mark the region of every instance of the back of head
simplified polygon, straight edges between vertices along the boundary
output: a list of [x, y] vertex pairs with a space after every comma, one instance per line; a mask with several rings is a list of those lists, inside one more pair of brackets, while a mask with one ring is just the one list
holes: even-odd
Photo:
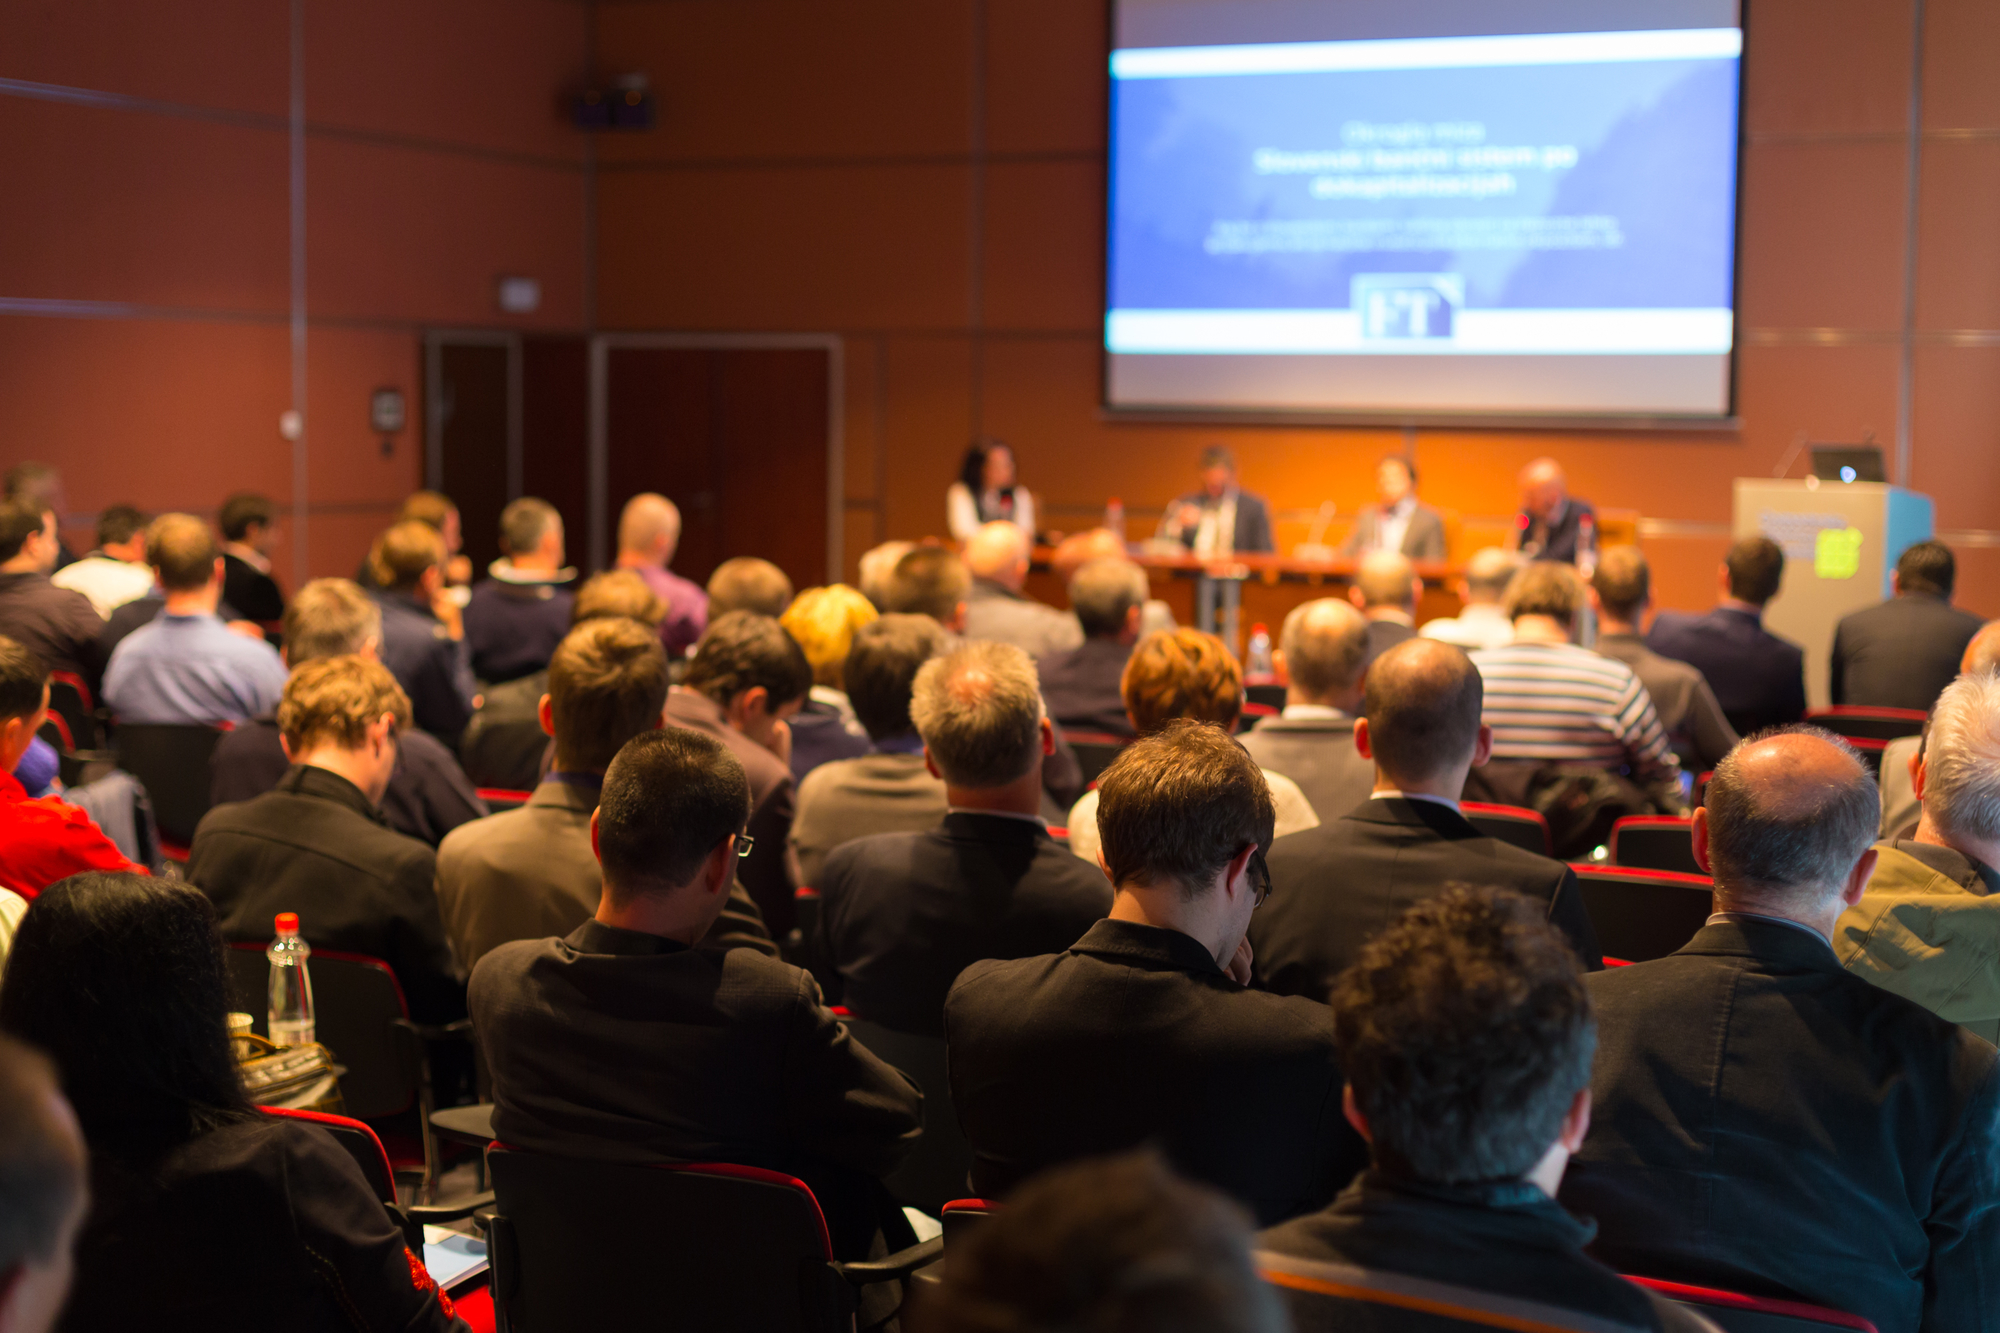
[[1130, 557], [1124, 536], [1107, 528], [1100, 527], [1069, 535], [1058, 544], [1050, 558], [1050, 568], [1066, 586], [1084, 565], [1098, 560], [1111, 559], [1123, 560]]
[[1009, 583], [1014, 574], [1028, 558], [1031, 546], [1028, 535], [1016, 524], [1003, 520], [983, 524], [966, 544], [964, 555], [966, 565], [975, 577]]
[[1248, 753], [1219, 726], [1190, 720], [1176, 720], [1125, 747], [1098, 779], [1098, 825], [1102, 853], [1113, 884], [1160, 888], [1177, 885], [1192, 900], [1248, 844], [1267, 850], [1274, 836], [1275, 803], [1263, 773]]
[[0, 723], [17, 718], [29, 718], [40, 709], [49, 677], [48, 667], [35, 652], [11, 638], [0, 636]]
[[9, 503], [20, 503], [34, 510], [38, 515], [53, 508], [62, 487], [60, 472], [50, 465], [34, 461], [25, 461], [11, 467], [5, 475], [4, 498]]
[[269, 528], [276, 516], [276, 507], [268, 497], [253, 492], [239, 492], [227, 497], [219, 511], [217, 523], [225, 541], [242, 542], [254, 524]]
[[588, 620], [602, 618], [624, 618], [636, 621], [656, 630], [667, 614], [667, 606], [638, 573], [628, 569], [615, 569], [592, 575], [577, 592], [571, 614], [571, 628]]
[[282, 626], [286, 662], [293, 668], [318, 659], [356, 655], [363, 651], [371, 639], [379, 642], [381, 631], [381, 607], [349, 579], [325, 578], [310, 581], [296, 593], [286, 609]]
[[1966, 842], [2000, 843], [2000, 675], [1984, 672], [1962, 675], [1945, 688], [1933, 708], [1924, 745], [1925, 787], [1922, 798], [1923, 810], [1946, 840], [1956, 845]]
[[1648, 564], [1637, 546], [1619, 545], [1604, 548], [1590, 582], [1605, 612], [1614, 619], [1630, 622], [1650, 596], [1650, 572]]
[[656, 550], [664, 550], [666, 558], [670, 559], [681, 535], [682, 521], [678, 508], [664, 496], [656, 493], [641, 493], [628, 500], [619, 519], [618, 540], [620, 552], [651, 558]]
[[843, 685], [856, 716], [871, 739], [878, 742], [912, 732], [911, 706], [917, 674], [925, 663], [945, 651], [948, 641], [942, 629], [928, 616], [891, 613], [857, 630], [843, 667]]
[[499, 523], [499, 545], [504, 555], [523, 556], [534, 553], [548, 531], [561, 522], [559, 512], [547, 501], [534, 497], [523, 497], [510, 502], [502, 512]]
[[812, 669], [815, 684], [841, 689], [844, 665], [857, 631], [879, 618], [873, 604], [859, 591], [842, 583], [803, 591], [780, 616], [780, 623], [799, 645]]
[[1783, 548], [1766, 536], [1740, 539], [1732, 544], [1725, 557], [1730, 597], [1761, 606], [1776, 596], [1781, 585], [1785, 560]]
[[640, 622], [624, 617], [606, 616], [591, 619], [574, 627], [551, 656], [548, 678], [558, 771], [580, 773], [603, 772], [613, 757], [632, 737], [659, 726], [670, 685], [669, 667], [657, 634]]
[[45, 509], [30, 501], [10, 500], [0, 504], [0, 562], [15, 559], [28, 538], [43, 531]]
[[1825, 910], [1876, 835], [1880, 817], [1878, 788], [1861, 759], [1844, 740], [1820, 729], [1800, 724], [1769, 729], [1739, 744], [1718, 764], [1706, 790], [1709, 851], [1719, 908], [1753, 910], [1760, 906], [1780, 915], [1809, 915]]
[[56, 1265], [87, 1196], [85, 1146], [59, 1089], [55, 1069], [47, 1057], [17, 1041], [0, 1036], [0, 1282], [8, 1282], [23, 1267], [48, 1268]]
[[641, 732], [619, 749], [605, 773], [596, 823], [604, 892], [616, 904], [627, 903], [640, 894], [670, 891], [692, 881], [704, 860], [724, 838], [741, 832], [750, 812], [750, 789], [743, 767], [718, 741], [687, 728], [669, 727]]
[[886, 611], [928, 615], [942, 624], [952, 621], [970, 589], [971, 577], [964, 563], [956, 553], [941, 547], [921, 546], [907, 552], [897, 563], [888, 585]]
[[1155, 1152], [1138, 1152], [1053, 1167], [1027, 1183], [955, 1253], [942, 1283], [922, 1289], [907, 1323], [917, 1333], [1280, 1333], [1288, 1326], [1280, 1301], [1255, 1271], [1248, 1221], [1241, 1209], [1212, 1188], [1178, 1179]]
[[1414, 567], [1408, 558], [1396, 552], [1378, 551], [1366, 555], [1360, 563], [1355, 580], [1366, 607], [1413, 607], [1416, 596]]
[[1068, 593], [1072, 608], [1087, 637], [1116, 637], [1126, 630], [1132, 609], [1144, 606], [1150, 594], [1149, 580], [1144, 569], [1121, 555], [1092, 561], [1082, 566], [1068, 581]]
[[857, 578], [860, 591], [882, 612], [890, 611], [889, 600], [891, 583], [898, 562], [914, 547], [914, 543], [906, 541], [889, 541], [876, 546], [859, 556]]
[[1281, 633], [1281, 648], [1290, 685], [1306, 697], [1320, 699], [1352, 690], [1366, 666], [1368, 626], [1366, 619], [1348, 603], [1334, 598], [1319, 598], [1296, 607], [1286, 616]]
[[1356, 961], [1336, 979], [1331, 998], [1342, 1071], [1367, 1122], [1376, 1166], [1394, 1176], [1440, 1186], [1517, 1179], [1532, 1169], [1556, 1140], [1576, 1094], [1589, 1084], [1595, 1045], [1595, 1023], [1580, 967], [1561, 933], [1546, 922], [1547, 907], [1514, 893], [1459, 885], [1416, 904], [1364, 947]]
[[1483, 680], [1464, 650], [1441, 641], [1418, 638], [1396, 645], [1379, 656], [1370, 667], [1365, 685], [1363, 708], [1375, 762], [1384, 774], [1412, 785], [1423, 784], [1470, 760], [1477, 744], [1483, 704]]
[[398, 522], [409, 521], [418, 521], [442, 532], [450, 515], [456, 510], [455, 504], [446, 496], [439, 492], [428, 490], [420, 490], [406, 497], [398, 513]]
[[909, 714], [931, 758], [948, 783], [958, 787], [991, 789], [1007, 786], [1030, 772], [1041, 750], [1041, 720], [1044, 714], [1036, 670], [1031, 658], [1018, 647], [994, 642], [973, 642], [924, 663], [916, 675]]
[[1532, 615], [1547, 616], [1566, 625], [1572, 624], [1585, 602], [1581, 579], [1572, 566], [1561, 562], [1539, 561], [1530, 563], [1520, 570], [1509, 584], [1502, 603], [1503, 611], [1510, 620]]
[[146, 548], [147, 563], [155, 569], [161, 587], [168, 592], [190, 592], [202, 590], [212, 581], [218, 550], [208, 525], [198, 518], [184, 513], [167, 513], [157, 517], [149, 527]]
[[1476, 552], [1466, 566], [1464, 574], [1469, 600], [1477, 603], [1500, 604], [1509, 584], [1524, 563], [1517, 553], [1498, 547], [1486, 547]]
[[1955, 559], [1950, 549], [1941, 542], [1931, 540], [1917, 543], [1905, 549], [1898, 558], [1896, 566], [1897, 589], [1904, 594], [1921, 594], [1950, 599], [1955, 583]]
[[139, 875], [92, 872], [71, 876], [45, 888], [19, 926], [0, 986], [0, 1029], [45, 1051], [54, 1061], [92, 1149], [135, 1160], [187, 1139], [247, 1109], [226, 1035], [227, 989], [214, 907], [200, 890], [181, 882]]
[[411, 702], [385, 665], [356, 655], [317, 659], [298, 666], [290, 676], [277, 711], [276, 722], [293, 755], [323, 745], [352, 751], [366, 744], [368, 728], [387, 714], [395, 719], [394, 730], [399, 734], [411, 726]]
[[739, 609], [712, 620], [695, 649], [684, 683], [724, 707], [746, 690], [761, 686], [766, 690], [771, 710], [806, 696], [812, 685], [812, 672], [800, 647], [773, 617]]
[[1185, 627], [1151, 634], [1137, 645], [1121, 676], [1121, 696], [1137, 731], [1144, 736], [1174, 719], [1185, 718], [1216, 724], [1226, 729], [1234, 726], [1243, 706], [1242, 668], [1218, 637]]
[[771, 562], [753, 557], [738, 557], [722, 562], [710, 576], [706, 588], [711, 618], [735, 611], [748, 611], [774, 618], [782, 614], [793, 599], [793, 586], [787, 575]]
[[100, 512], [96, 528], [96, 540], [100, 548], [112, 545], [124, 545], [145, 530], [149, 521], [138, 508], [125, 504], [115, 504], [107, 507]]
[[390, 591], [407, 592], [416, 588], [426, 572], [444, 565], [447, 556], [444, 540], [438, 528], [418, 520], [406, 520], [397, 523], [380, 534], [371, 547], [368, 559], [370, 573], [378, 585]]
[[2000, 620], [1988, 621], [1973, 637], [1961, 658], [1960, 669], [1962, 673], [1982, 673], [2000, 670]]

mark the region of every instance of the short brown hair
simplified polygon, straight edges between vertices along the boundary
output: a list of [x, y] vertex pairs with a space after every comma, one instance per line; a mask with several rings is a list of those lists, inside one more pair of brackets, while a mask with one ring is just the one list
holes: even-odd
[[0, 636], [0, 721], [31, 717], [41, 708], [49, 678], [48, 668], [37, 653], [12, 638]]
[[381, 608], [352, 581], [340, 578], [324, 578], [311, 581], [296, 592], [283, 617], [283, 641], [287, 665], [293, 668], [317, 659], [359, 654], [371, 638], [379, 641], [381, 633]]
[[868, 599], [857, 590], [842, 583], [804, 590], [780, 616], [780, 623], [799, 644], [813, 670], [815, 684], [841, 689], [844, 665], [857, 631], [878, 619], [879, 613]]
[[774, 709], [808, 694], [813, 675], [801, 649], [774, 618], [747, 611], [732, 611], [711, 622], [696, 647], [683, 683], [725, 707], [746, 690], [758, 687], [766, 689], [770, 708]]
[[448, 497], [436, 491], [420, 490], [407, 497], [400, 508], [398, 522], [417, 520], [441, 531], [449, 515], [456, 511], [456, 506]]
[[509, 556], [527, 555], [535, 550], [550, 527], [561, 523], [561, 515], [548, 501], [534, 497], [521, 497], [509, 503], [502, 512], [499, 522], [499, 546]]
[[365, 742], [368, 728], [385, 714], [394, 716], [396, 733], [407, 731], [411, 724], [411, 701], [385, 666], [356, 655], [313, 660], [293, 670], [277, 711], [277, 725], [293, 753], [311, 745], [330, 743], [344, 749], [359, 749]]
[[397, 523], [380, 534], [372, 545], [368, 557], [369, 571], [378, 585], [387, 590], [400, 592], [414, 589], [428, 570], [442, 566], [448, 558], [444, 541], [438, 528], [419, 520], [406, 520]]
[[675, 888], [690, 882], [706, 858], [724, 838], [742, 832], [750, 809], [750, 787], [742, 766], [725, 747], [707, 735], [677, 726], [641, 732], [617, 751], [606, 770], [597, 817], [597, 848], [603, 871], [603, 890], [616, 903], [648, 891]]
[[146, 529], [149, 521], [142, 511], [128, 504], [113, 504], [101, 511], [96, 526], [96, 536], [99, 547], [126, 543]]
[[617, 569], [598, 573], [590, 577], [577, 592], [572, 609], [571, 622], [572, 628], [592, 619], [611, 617], [626, 618], [656, 629], [667, 615], [668, 607], [637, 572], [629, 569]]
[[1102, 853], [1113, 884], [1135, 883], [1153, 888], [1175, 883], [1189, 899], [1199, 894], [1247, 843], [1267, 850], [1274, 836], [1275, 804], [1264, 775], [1250, 755], [1219, 726], [1181, 718], [1128, 745], [1098, 779], [1098, 826]]
[[276, 515], [276, 506], [267, 496], [251, 492], [238, 492], [228, 497], [221, 506], [217, 522], [225, 541], [241, 542], [252, 525], [270, 526]]
[[637, 621], [621, 617], [597, 617], [574, 627], [552, 655], [547, 674], [554, 729], [557, 767], [566, 772], [602, 772], [631, 737], [659, 726], [670, 685], [668, 663], [656, 633]]
[[16, 499], [0, 503], [0, 561], [11, 560], [18, 554], [29, 537], [41, 533], [45, 528], [44, 516], [48, 510], [24, 499]]
[[775, 618], [781, 615], [793, 599], [793, 585], [784, 572], [771, 562], [753, 557], [738, 557], [722, 562], [711, 575], [706, 586], [711, 617], [739, 610], [751, 611]]
[[149, 527], [146, 546], [146, 561], [155, 569], [162, 588], [171, 593], [203, 590], [214, 578], [218, 548], [208, 525], [198, 518], [184, 513], [167, 513], [157, 517]]
[[1776, 596], [1781, 585], [1785, 559], [1783, 548], [1769, 537], [1742, 538], [1732, 544], [1725, 557], [1730, 597], [1761, 606]]
[[1904, 594], [1925, 594], [1950, 599], [1955, 583], [1955, 559], [1949, 547], [1935, 539], [1912, 544], [1900, 554], [1895, 567], [1897, 589]]
[[945, 655], [926, 661], [916, 674], [910, 714], [932, 760], [949, 784], [976, 789], [1001, 788], [1027, 775], [1041, 749], [1041, 722], [1044, 712], [1035, 665], [1029, 655], [1014, 645], [983, 641], [967, 643]]
[[1617, 545], [1604, 548], [1590, 581], [1604, 610], [1611, 616], [1622, 621], [1630, 621], [1650, 595], [1650, 573], [1648, 564], [1638, 547], [1631, 545]]
[[971, 587], [970, 572], [956, 553], [938, 546], [920, 546], [902, 555], [888, 581], [886, 611], [928, 615], [942, 624], [952, 620]]
[[915, 729], [910, 712], [917, 672], [927, 661], [945, 651], [948, 640], [943, 630], [928, 616], [891, 613], [857, 630], [843, 667], [843, 685], [856, 716], [871, 739], [877, 742], [908, 734]]
[[1367, 667], [1368, 623], [1350, 604], [1336, 598], [1323, 598], [1303, 603], [1287, 614], [1280, 633], [1285, 669], [1292, 685], [1310, 698], [1321, 699], [1353, 688]]
[[1377, 658], [1368, 671], [1364, 691], [1363, 710], [1376, 763], [1384, 773], [1411, 782], [1433, 779], [1469, 757], [1476, 746], [1483, 708], [1483, 679], [1465, 651], [1451, 644], [1419, 637], [1396, 645]]
[[1514, 576], [1507, 589], [1502, 605], [1504, 614], [1511, 620], [1530, 615], [1547, 616], [1571, 625], [1584, 603], [1583, 586], [1579, 575], [1570, 564], [1553, 561], [1537, 561], [1529, 564]]
[[1178, 718], [1189, 718], [1231, 728], [1241, 713], [1243, 698], [1242, 668], [1219, 638], [1187, 627], [1150, 634], [1137, 645], [1124, 669], [1119, 690], [1135, 728], [1143, 736]]

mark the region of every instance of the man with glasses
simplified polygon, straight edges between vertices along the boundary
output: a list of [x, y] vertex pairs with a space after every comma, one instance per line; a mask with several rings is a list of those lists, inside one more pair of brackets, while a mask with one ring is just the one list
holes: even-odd
[[1252, 914], [1271, 889], [1263, 855], [1272, 842], [1276, 808], [1256, 762], [1218, 726], [1178, 719], [1127, 747], [1098, 780], [1100, 859], [1116, 890], [1110, 913], [1063, 954], [973, 964], [950, 990], [945, 1013], [953, 1100], [975, 1157], [971, 1180], [978, 1194], [994, 1196], [1049, 1165], [1154, 1142], [1180, 1172], [1231, 1194], [1266, 1225], [1321, 1207], [1366, 1163], [1366, 1148], [1342, 1116], [1333, 1012], [1318, 1002], [1248, 990], [1253, 960], [1246, 936]]

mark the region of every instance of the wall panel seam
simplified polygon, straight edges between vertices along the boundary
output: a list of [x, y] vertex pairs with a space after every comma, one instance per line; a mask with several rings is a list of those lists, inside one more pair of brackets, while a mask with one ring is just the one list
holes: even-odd
[[[910, 154], [838, 154], [760, 157], [754, 156], [708, 159], [636, 158], [599, 162], [600, 173], [633, 174], [648, 172], [765, 171], [881, 168], [974, 167], [979, 160], [970, 152]], [[1102, 164], [1106, 157], [1101, 150], [1052, 150], [1015, 152], [995, 151], [982, 155], [985, 165]]]

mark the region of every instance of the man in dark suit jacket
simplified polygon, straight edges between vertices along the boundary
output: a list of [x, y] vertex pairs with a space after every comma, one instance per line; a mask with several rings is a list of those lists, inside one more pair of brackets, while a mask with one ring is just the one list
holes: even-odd
[[542, 669], [571, 626], [575, 569], [565, 565], [565, 539], [562, 518], [552, 505], [536, 497], [522, 497], [508, 504], [500, 518], [500, 545], [504, 555], [489, 566], [489, 577], [474, 585], [464, 612], [464, 628], [474, 674], [481, 682], [496, 683], [517, 679]]
[[1597, 542], [1595, 510], [1590, 503], [1570, 496], [1563, 468], [1552, 458], [1540, 458], [1527, 465], [1518, 478], [1523, 502], [1510, 543], [1528, 559], [1576, 563], [1580, 549], [1595, 550]]
[[445, 593], [446, 546], [438, 530], [421, 521], [409, 520], [393, 526], [378, 537], [369, 555], [382, 617], [380, 656], [411, 698], [415, 725], [449, 745], [457, 745], [474, 710], [477, 692], [460, 609]]
[[222, 596], [245, 619], [261, 625], [270, 637], [284, 615], [285, 603], [281, 588], [273, 577], [268, 552], [276, 537], [276, 507], [267, 496], [243, 491], [228, 497], [218, 513], [217, 524], [223, 539], [224, 578]]
[[1234, 452], [1219, 444], [1204, 450], [1201, 459], [1202, 490], [1182, 496], [1168, 505], [1157, 532], [1160, 539], [1181, 544], [1197, 555], [1207, 556], [1235, 552], [1271, 552], [1275, 548], [1268, 508], [1263, 498], [1239, 489]]
[[974, 642], [926, 663], [916, 676], [911, 715], [924, 742], [927, 767], [944, 781], [949, 811], [940, 828], [918, 833], [886, 833], [849, 842], [830, 853], [817, 884], [822, 896], [813, 957], [827, 995], [862, 1018], [902, 1032], [943, 1038], [945, 996], [962, 970], [981, 959], [1012, 959], [1063, 951], [1110, 910], [1112, 891], [1102, 872], [1052, 837], [1039, 817], [1042, 759], [1054, 749], [1053, 727], [1042, 711], [1033, 660], [1013, 645]]
[[1599, 614], [1597, 653], [1626, 664], [1643, 684], [1684, 771], [1694, 773], [1711, 770], [1740, 740], [1700, 670], [1688, 663], [1664, 657], [1647, 647], [1638, 627], [1650, 599], [1650, 568], [1637, 546], [1621, 545], [1605, 550], [1591, 578], [1590, 597]]
[[1913, 544], [1900, 555], [1892, 579], [1892, 599], [1845, 617], [1837, 625], [1830, 666], [1830, 691], [1832, 704], [1901, 708], [1927, 712], [1958, 672], [1962, 655], [1985, 621], [1949, 604], [1955, 581], [1955, 560], [1949, 548], [1936, 540]]
[[53, 515], [28, 504], [0, 501], [0, 632], [34, 653], [50, 670], [77, 673], [92, 692], [97, 690], [113, 644], [101, 641], [105, 623], [84, 594], [54, 585], [49, 579], [59, 548]]
[[1041, 687], [1051, 716], [1063, 726], [1128, 737], [1134, 734], [1121, 694], [1122, 674], [1138, 639], [1150, 588], [1144, 569], [1124, 558], [1105, 558], [1087, 562], [1069, 579], [1068, 590], [1072, 609], [1086, 636], [1082, 646], [1043, 658], [1037, 663]]
[[1262, 769], [1293, 779], [1322, 820], [1352, 807], [1373, 789], [1375, 766], [1354, 748], [1354, 731], [1368, 659], [1369, 621], [1344, 601], [1324, 597], [1298, 606], [1285, 617], [1276, 663], [1287, 679], [1285, 707], [1279, 717], [1265, 717], [1239, 739]]
[[1417, 636], [1414, 614], [1423, 589], [1408, 557], [1388, 552], [1375, 552], [1363, 558], [1349, 591], [1349, 599], [1367, 621], [1367, 651], [1362, 669], [1392, 647]]
[[1622, 1272], [1814, 1303], [1862, 1316], [1884, 1333], [1995, 1328], [2000, 1308], [2000, 1067], [1993, 1047], [1911, 1002], [1843, 970], [1830, 943], [1842, 909], [1859, 901], [1876, 862], [1877, 793], [1865, 767], [1849, 747], [1821, 731], [1802, 727], [1738, 747], [1717, 769], [1692, 825], [1696, 859], [1714, 874], [1716, 915], [1680, 952], [1589, 978], [1600, 1031], [1593, 1123], [1562, 1190], [1563, 1203], [1600, 1223], [1593, 1255]]
[[497, 947], [474, 968], [470, 1006], [492, 1078], [495, 1134], [530, 1151], [616, 1162], [722, 1161], [783, 1171], [806, 1179], [826, 1209], [838, 1256], [865, 1254], [886, 1200], [877, 1181], [905, 1158], [920, 1132], [922, 1096], [909, 1080], [854, 1041], [824, 1005], [810, 975], [753, 949], [714, 955], [697, 949], [726, 903], [751, 792], [741, 765], [716, 741], [685, 729], [666, 728], [642, 733], [623, 746], [607, 771], [591, 830], [604, 881], [598, 911], [564, 939], [522, 940]]
[[1542, 905], [1548, 920], [1562, 931], [1586, 968], [1602, 967], [1599, 947], [1573, 872], [1564, 864], [1479, 833], [1457, 806], [1470, 768], [1486, 761], [1491, 749], [1491, 729], [1481, 724], [1483, 679], [1462, 649], [1420, 638], [1384, 654], [1368, 675], [1361, 717], [1354, 723], [1357, 748], [1374, 765], [1373, 793], [1338, 817], [1277, 841], [1269, 855], [1274, 898], [1253, 920], [1250, 936], [1259, 986], [1278, 993], [1323, 1000], [1337, 975], [1355, 959], [1364, 944], [1404, 911], [1456, 882], [1509, 889]]
[[442, 927], [434, 886], [434, 849], [385, 826], [378, 807], [395, 765], [397, 733], [410, 727], [409, 703], [384, 666], [364, 659], [345, 657], [308, 662], [292, 673], [278, 717], [292, 766], [274, 789], [249, 801], [213, 808], [197, 826], [186, 875], [215, 902], [225, 940], [266, 941], [277, 912], [297, 912], [303, 937], [315, 947], [370, 955], [390, 965], [418, 1021], [436, 1023], [464, 1016], [464, 990]]
[[1762, 608], [1779, 592], [1785, 559], [1782, 548], [1766, 537], [1740, 539], [1731, 546], [1719, 573], [1723, 594], [1717, 607], [1704, 616], [1662, 611], [1646, 637], [1646, 646], [1661, 656], [1693, 664], [1706, 679], [1733, 730], [1746, 737], [1765, 727], [1799, 721], [1807, 709], [1802, 648], [1763, 629]]
[[1444, 522], [1438, 511], [1416, 499], [1417, 474], [1413, 461], [1394, 454], [1380, 461], [1376, 474], [1378, 502], [1363, 508], [1337, 554], [1346, 559], [1380, 551], [1403, 555], [1413, 561], [1442, 561], [1448, 555]]
[[1274, 836], [1275, 806], [1255, 762], [1218, 726], [1179, 719], [1129, 746], [1098, 781], [1101, 853], [1117, 891], [1111, 912], [1063, 954], [974, 964], [961, 975], [945, 1003], [952, 1098], [974, 1153], [973, 1184], [980, 1195], [999, 1195], [1046, 1166], [1153, 1142], [1182, 1173], [1232, 1194], [1267, 1225], [1321, 1206], [1352, 1177], [1364, 1159], [1360, 1141], [1342, 1121], [1332, 1010], [1317, 1002], [1250, 991], [1246, 928], [1267, 884], [1261, 861]]

